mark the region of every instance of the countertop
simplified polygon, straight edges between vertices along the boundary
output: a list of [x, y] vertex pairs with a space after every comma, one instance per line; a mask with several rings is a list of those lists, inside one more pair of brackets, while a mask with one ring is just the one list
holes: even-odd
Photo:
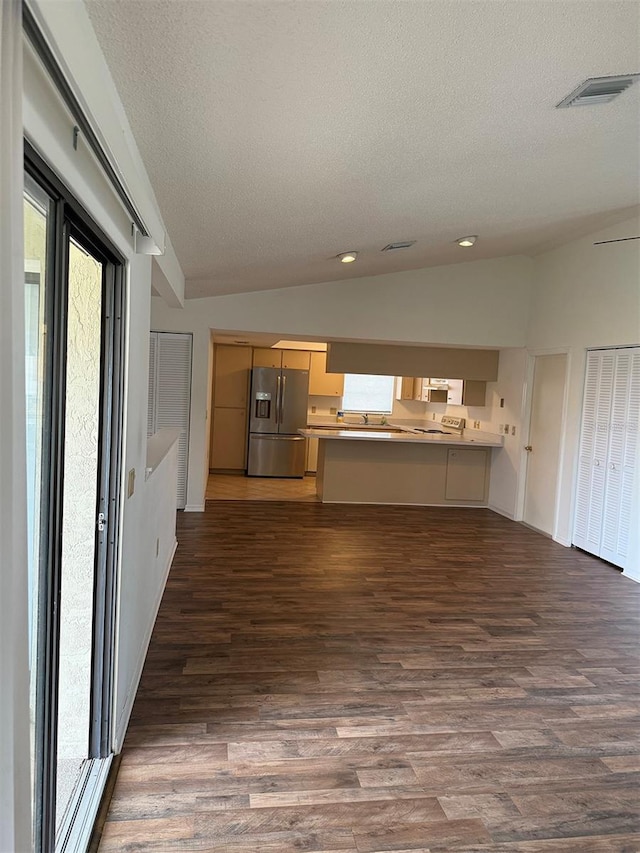
[[[383, 428], [379, 428], [372, 430], [370, 425], [367, 429], [358, 429], [356, 425], [352, 425], [348, 428], [310, 428], [297, 430], [300, 434], [308, 438], [316, 438], [328, 440], [347, 440], [404, 443], [442, 444], [460, 446], [499, 447], [503, 446], [503, 437], [496, 435], [475, 431], [477, 435], [469, 436], [468, 434], [416, 433], [404, 428], [402, 432], [392, 432]], [[388, 424], [390, 428], [395, 424]]]

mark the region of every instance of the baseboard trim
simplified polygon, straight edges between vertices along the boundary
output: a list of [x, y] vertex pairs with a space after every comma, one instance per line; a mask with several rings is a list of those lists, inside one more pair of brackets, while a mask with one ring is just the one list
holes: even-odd
[[132, 679], [129, 686], [120, 719], [117, 724], [113, 748], [115, 753], [121, 752], [138, 688], [151, 638], [173, 560], [177, 549], [178, 543], [176, 538], [173, 544], [164, 573], [163, 579], [153, 609], [153, 617], [150, 621]]
[[205, 512], [205, 504], [203, 503], [201, 504], [189, 504], [184, 507], [184, 512]]
[[511, 513], [506, 510], [502, 509], [495, 505], [489, 504], [487, 508], [496, 513], [513, 521], [515, 521], [515, 517], [513, 513]]

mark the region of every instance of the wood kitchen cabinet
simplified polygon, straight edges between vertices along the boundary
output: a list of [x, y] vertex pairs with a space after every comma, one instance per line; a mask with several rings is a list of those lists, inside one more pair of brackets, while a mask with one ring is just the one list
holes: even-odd
[[209, 465], [211, 469], [242, 470], [246, 467], [247, 418], [252, 350], [250, 346], [216, 345], [215, 354], [213, 396], [213, 409]]
[[290, 369], [310, 370], [310, 355], [309, 351], [303, 350], [291, 350], [267, 348], [253, 348], [253, 367], [272, 367]]
[[246, 468], [247, 436], [247, 408], [231, 408], [215, 407], [213, 415], [213, 423], [210, 467], [214, 469], [239, 470]]
[[253, 367], [275, 367], [280, 368], [282, 365], [282, 351], [269, 348], [253, 348]]
[[247, 406], [249, 389], [250, 372], [252, 360], [252, 353], [250, 347], [227, 345], [217, 345], [215, 355], [213, 399], [213, 407], [226, 407], [241, 408]]
[[396, 399], [401, 400], [416, 400], [416, 383], [422, 380], [417, 380], [413, 377], [397, 377], [396, 394]]
[[399, 377], [396, 392], [396, 399], [403, 400], [412, 400], [430, 403], [443, 402], [447, 403], [447, 393], [446, 389], [438, 388], [431, 388], [429, 378]]
[[326, 362], [327, 356], [326, 352], [310, 352], [310, 359], [309, 395], [316, 396], [331, 396], [342, 397], [344, 390], [344, 374], [327, 373], [326, 368]]

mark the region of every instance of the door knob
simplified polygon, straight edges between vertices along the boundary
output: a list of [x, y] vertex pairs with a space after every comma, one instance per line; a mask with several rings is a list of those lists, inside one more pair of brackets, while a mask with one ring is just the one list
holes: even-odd
[[530, 445], [528, 445], [524, 447], [525, 451], [530, 452], [532, 451], [532, 446]]

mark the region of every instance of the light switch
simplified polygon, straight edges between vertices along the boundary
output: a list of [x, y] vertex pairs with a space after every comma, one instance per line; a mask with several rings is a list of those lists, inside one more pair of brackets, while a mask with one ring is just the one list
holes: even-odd
[[130, 498], [134, 494], [135, 488], [135, 467], [128, 472], [128, 483], [127, 496]]

